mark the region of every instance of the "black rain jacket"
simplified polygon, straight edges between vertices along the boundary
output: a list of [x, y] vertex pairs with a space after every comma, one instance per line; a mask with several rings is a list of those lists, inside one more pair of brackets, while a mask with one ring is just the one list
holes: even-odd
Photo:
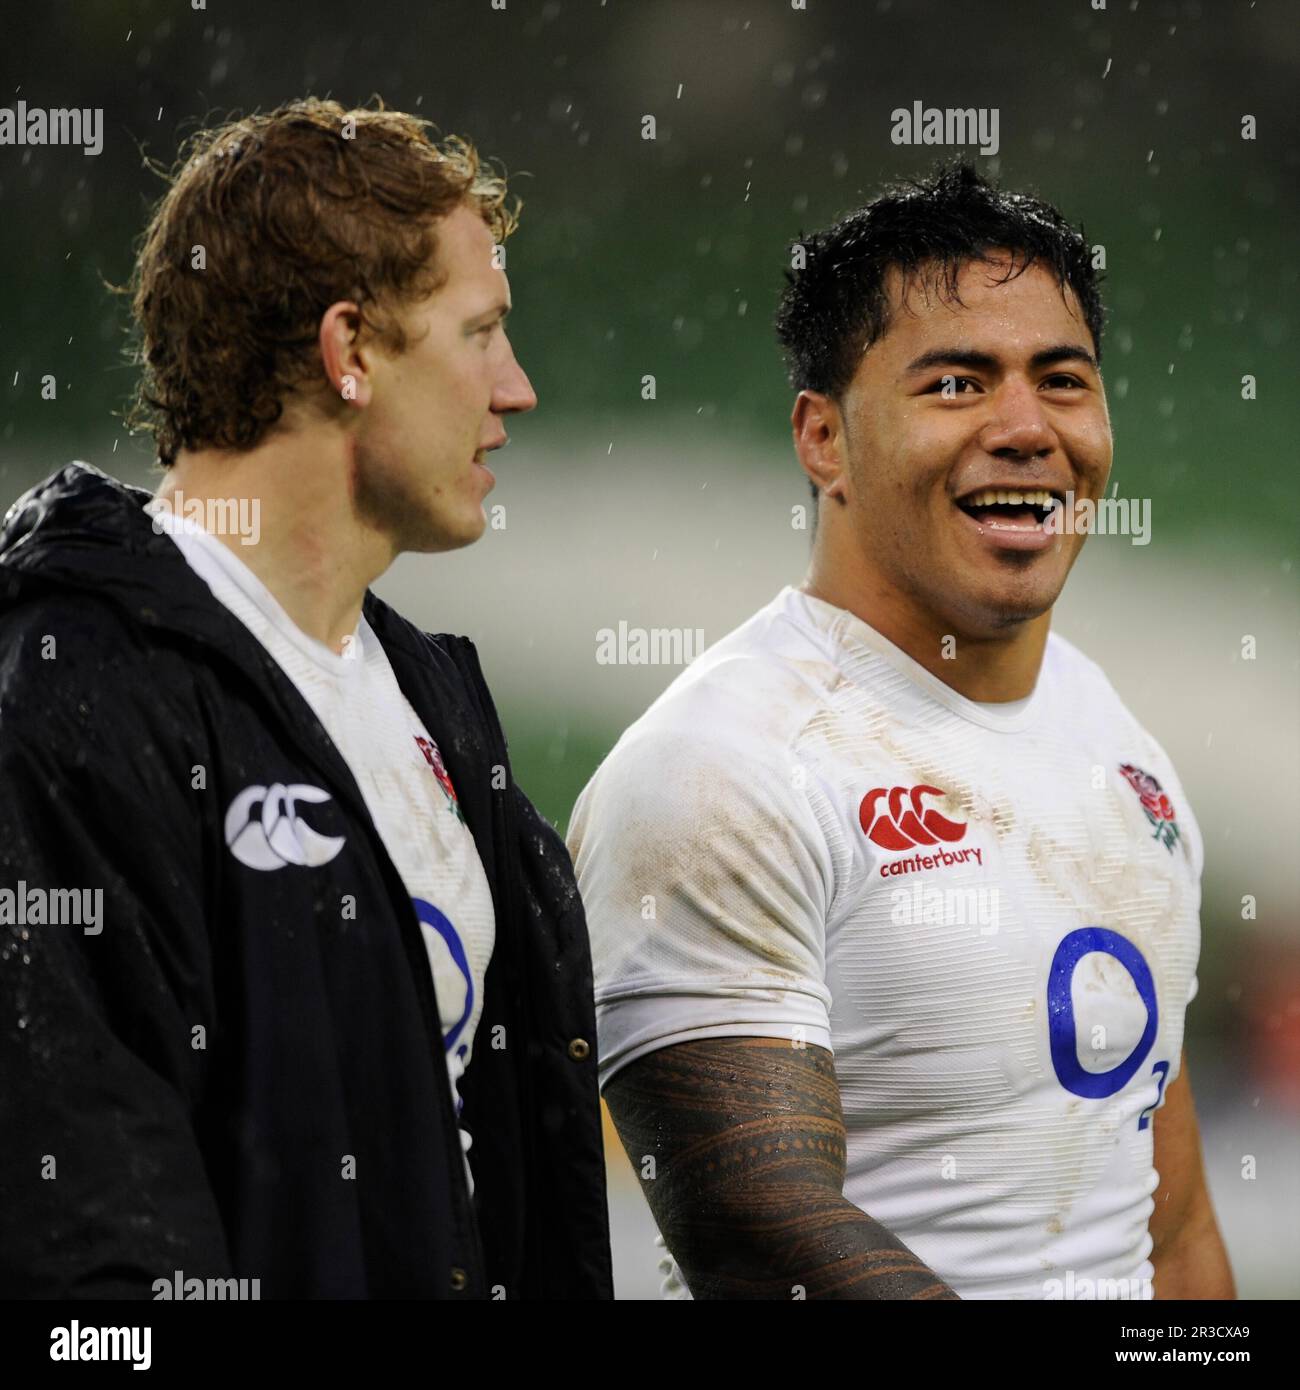
[[[74, 462], [25, 494], [6, 515], [0, 546], [0, 1297], [150, 1297], [159, 1278], [260, 1278], [261, 1298], [612, 1298], [589, 944], [567, 849], [512, 781], [505, 741], [471, 641], [425, 634], [369, 592], [363, 607], [405, 694], [441, 751], [491, 886], [497, 928], [471, 1066], [460, 1084], [477, 1190], [468, 1195], [429, 964], [415, 911], [345, 761], [293, 684], [141, 509], [149, 494]], [[225, 816], [241, 791], [279, 786], [327, 794], [297, 806], [313, 832], [345, 841], [328, 863], [248, 867], [227, 846]], [[39, 921], [30, 890], [103, 890], [99, 928]]]

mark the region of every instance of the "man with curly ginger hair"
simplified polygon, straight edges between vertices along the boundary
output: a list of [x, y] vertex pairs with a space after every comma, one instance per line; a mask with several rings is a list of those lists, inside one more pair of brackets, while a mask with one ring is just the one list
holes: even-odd
[[570, 862], [561, 841], [513, 782], [504, 738], [471, 641], [419, 631], [370, 591], [400, 552], [447, 552], [478, 540], [493, 479], [484, 459], [507, 441], [503, 418], [537, 404], [504, 330], [511, 297], [499, 250], [518, 220], [502, 181], [463, 139], [433, 140], [424, 120], [309, 99], [196, 134], [145, 230], [131, 287], [143, 374], [131, 419], [152, 429], [164, 475], [155, 497], [75, 462], [15, 503], [0, 534], [0, 856], [11, 903], [0, 892], [0, 1124], [12, 1151], [0, 1182], [0, 1293], [12, 1297], [181, 1297], [234, 1286], [263, 1297], [602, 1298], [612, 1297], [588, 937]]

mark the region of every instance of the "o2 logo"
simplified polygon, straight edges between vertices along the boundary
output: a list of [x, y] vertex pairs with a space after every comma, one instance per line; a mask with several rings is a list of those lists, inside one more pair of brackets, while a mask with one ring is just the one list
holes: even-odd
[[432, 968], [446, 1052], [452, 1051], [473, 1013], [475, 1001], [473, 977], [464, 946], [454, 926], [446, 916], [430, 903], [414, 897], [411, 902], [422, 925], [427, 954]]
[[[1128, 1084], [1144, 1063], [1154, 1043], [1160, 1022], [1153, 975], [1139, 948], [1121, 934], [1099, 927], [1086, 927], [1068, 933], [1058, 945], [1049, 972], [1047, 988], [1048, 1024], [1051, 1056], [1055, 1073], [1062, 1086], [1073, 1094], [1090, 1099], [1102, 1099], [1114, 1095]], [[1092, 953], [1103, 953], [1118, 962], [1132, 979], [1146, 1016], [1142, 1034], [1130, 1053], [1112, 1069], [1089, 1073], [1078, 1063], [1077, 1032], [1072, 989], [1075, 972], [1080, 960]], [[1148, 1128], [1151, 1114], [1160, 1104], [1170, 1065], [1166, 1060], [1153, 1065], [1152, 1072], [1159, 1076], [1157, 1099], [1138, 1118], [1139, 1131]]]

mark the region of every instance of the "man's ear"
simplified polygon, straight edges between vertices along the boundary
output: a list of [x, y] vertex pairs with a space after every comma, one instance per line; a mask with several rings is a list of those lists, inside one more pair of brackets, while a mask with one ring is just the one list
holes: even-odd
[[362, 406], [369, 404], [373, 389], [369, 352], [362, 347], [360, 337], [362, 322], [359, 306], [353, 301], [340, 301], [330, 306], [322, 317], [318, 338], [320, 353], [329, 389], [340, 399], [347, 403]]
[[839, 406], [833, 398], [826, 394], [805, 389], [799, 392], [793, 407], [791, 422], [794, 446], [801, 465], [809, 479], [823, 496], [845, 504], [848, 478], [844, 455], [844, 422]]

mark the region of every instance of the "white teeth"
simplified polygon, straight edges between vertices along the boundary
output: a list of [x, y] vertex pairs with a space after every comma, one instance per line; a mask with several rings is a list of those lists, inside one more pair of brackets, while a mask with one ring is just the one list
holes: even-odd
[[1054, 500], [1050, 491], [1044, 489], [1030, 490], [1009, 490], [987, 489], [965, 498], [964, 505], [979, 507], [997, 504], [1023, 505], [1027, 504], [1046, 508], [1054, 505]]

